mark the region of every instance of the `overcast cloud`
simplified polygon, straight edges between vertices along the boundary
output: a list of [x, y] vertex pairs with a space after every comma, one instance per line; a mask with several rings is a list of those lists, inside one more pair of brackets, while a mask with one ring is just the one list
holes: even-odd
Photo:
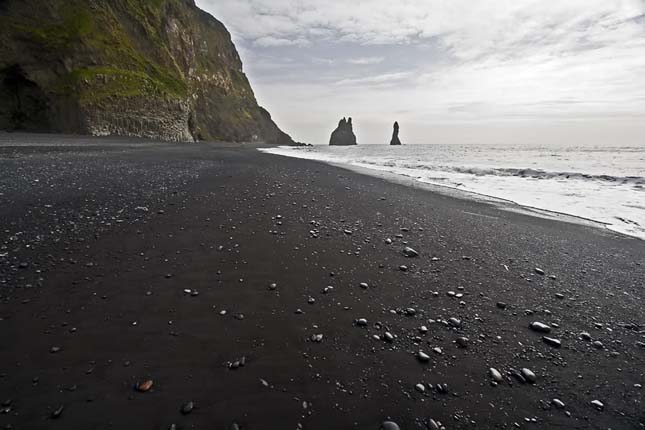
[[622, 139], [643, 142], [645, 131], [645, 0], [564, 0], [560, 1], [502, 0], [398, 0], [346, 1], [334, 0], [197, 0], [198, 5], [225, 23], [233, 35], [260, 103], [269, 109], [281, 127], [298, 140], [325, 144], [340, 116], [353, 116], [359, 143], [387, 143], [393, 120], [399, 120], [404, 143], [497, 142], [519, 139], [584, 140]]

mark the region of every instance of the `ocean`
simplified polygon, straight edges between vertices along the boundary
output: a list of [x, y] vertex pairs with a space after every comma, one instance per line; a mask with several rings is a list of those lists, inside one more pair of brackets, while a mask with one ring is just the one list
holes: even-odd
[[285, 147], [261, 149], [265, 152], [300, 158], [311, 159], [358, 168], [365, 172], [387, 172], [413, 179], [419, 182], [464, 191], [463, 195], [481, 195], [513, 202], [524, 207], [565, 214], [600, 223], [612, 230], [645, 240], [645, 146], [630, 146], [600, 147], [591, 146], [467, 145], [362, 145], [346, 147], [321, 146], [308, 147]]

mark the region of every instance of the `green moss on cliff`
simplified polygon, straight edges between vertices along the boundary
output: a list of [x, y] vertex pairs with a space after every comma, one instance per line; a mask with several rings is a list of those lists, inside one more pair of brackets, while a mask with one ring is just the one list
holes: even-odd
[[[15, 67], [28, 85], [38, 89], [43, 105], [50, 109], [54, 129], [72, 132], [97, 129], [91, 124], [82, 125], [83, 118], [123, 118], [123, 105], [145, 114], [147, 124], [153, 124], [158, 117], [163, 130], [194, 130], [201, 136], [226, 140], [246, 140], [256, 137], [270, 142], [283, 135], [269, 117], [258, 106], [229, 33], [221, 23], [199, 9], [189, 0], [1, 0], [3, 12], [0, 16], [0, 71]], [[0, 100], [0, 129], [6, 113], [20, 108], [20, 104]], [[128, 131], [129, 121], [119, 119], [118, 130]], [[141, 124], [133, 119], [132, 132], [141, 132]], [[116, 130], [109, 124], [99, 124], [100, 130]], [[169, 117], [189, 124], [169, 124]]]

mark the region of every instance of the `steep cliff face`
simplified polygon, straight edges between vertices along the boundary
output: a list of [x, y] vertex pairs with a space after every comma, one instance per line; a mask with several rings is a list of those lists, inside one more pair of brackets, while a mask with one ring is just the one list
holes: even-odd
[[175, 141], [209, 140], [256, 141], [279, 144], [293, 144], [292, 140], [275, 125], [268, 112], [258, 105], [228, 31], [219, 21], [197, 8], [192, 0], [0, 0], [0, 129], [12, 129], [105, 135], [113, 134], [149, 137]]

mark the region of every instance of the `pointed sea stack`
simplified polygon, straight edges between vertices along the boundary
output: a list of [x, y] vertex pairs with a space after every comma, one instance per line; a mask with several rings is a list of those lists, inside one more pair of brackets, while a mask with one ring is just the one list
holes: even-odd
[[395, 120], [393, 128], [393, 133], [390, 145], [402, 145], [398, 135], [399, 133], [399, 124]]
[[330, 139], [330, 145], [335, 146], [346, 146], [357, 145], [356, 137], [353, 131], [352, 121], [351, 117], [347, 119], [343, 118], [339, 121], [338, 127], [332, 132]]

